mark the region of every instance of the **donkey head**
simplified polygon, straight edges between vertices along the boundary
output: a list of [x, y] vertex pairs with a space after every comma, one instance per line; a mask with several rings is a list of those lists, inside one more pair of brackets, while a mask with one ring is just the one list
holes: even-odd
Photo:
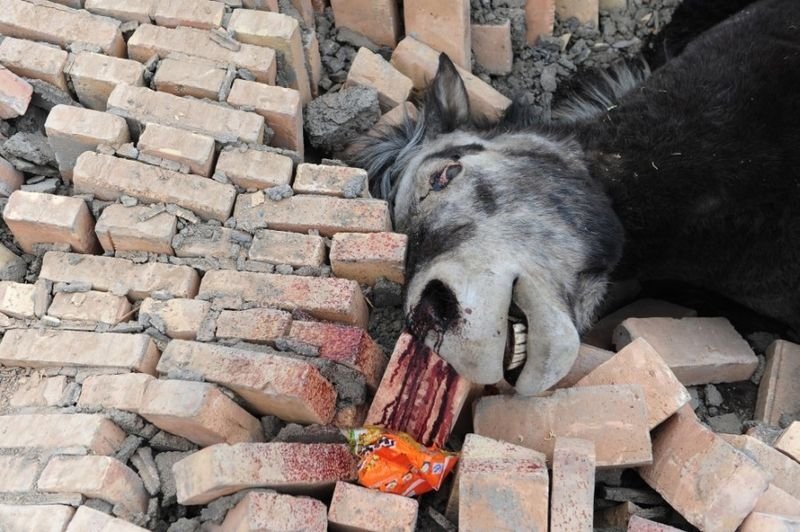
[[461, 374], [475, 383], [490, 384], [503, 380], [510, 313], [521, 312], [528, 323], [527, 359], [515, 383], [518, 393], [531, 394], [549, 388], [570, 370], [579, 349], [579, 331], [590, 323], [593, 311], [606, 292], [607, 277], [621, 255], [622, 230], [607, 198], [590, 176], [580, 146], [565, 134], [544, 134], [502, 123], [481, 129], [470, 122], [469, 99], [463, 83], [451, 61], [443, 54], [419, 119], [367, 138], [361, 145], [355, 162], [367, 168], [376, 184], [373, 191], [392, 200], [396, 229], [409, 234], [408, 276], [406, 307], [412, 332], [429, 343]]

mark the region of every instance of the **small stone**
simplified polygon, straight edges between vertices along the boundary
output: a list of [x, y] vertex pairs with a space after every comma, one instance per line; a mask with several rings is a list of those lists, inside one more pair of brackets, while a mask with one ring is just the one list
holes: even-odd
[[709, 426], [717, 433], [741, 434], [742, 430], [742, 422], [736, 414], [731, 413], [710, 417], [707, 420]]
[[723, 398], [717, 387], [712, 384], [705, 385], [705, 401], [707, 405], [712, 406], [721, 406], [723, 402]]

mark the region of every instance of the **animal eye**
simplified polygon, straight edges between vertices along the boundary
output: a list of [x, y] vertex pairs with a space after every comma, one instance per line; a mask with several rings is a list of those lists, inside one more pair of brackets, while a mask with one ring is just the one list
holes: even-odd
[[463, 168], [461, 164], [457, 163], [450, 163], [439, 171], [433, 173], [430, 178], [431, 189], [434, 191], [439, 191], [447, 187], [449, 183], [459, 175]]

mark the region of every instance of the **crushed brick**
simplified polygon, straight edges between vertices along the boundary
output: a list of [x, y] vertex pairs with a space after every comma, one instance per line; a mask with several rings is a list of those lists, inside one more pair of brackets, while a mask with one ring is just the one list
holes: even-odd
[[332, 419], [336, 401], [336, 392], [332, 384], [324, 378], [316, 367], [304, 361], [266, 352], [249, 351], [210, 344], [174, 340], [167, 345], [157, 370], [163, 374], [180, 371], [201, 377], [206, 381], [216, 383], [231, 389], [244, 399], [251, 409], [262, 415], [274, 415], [287, 421], [303, 423], [327, 423]]
[[139, 310], [140, 322], [142, 317], [147, 316], [157, 317], [165, 326], [165, 334], [171, 338], [187, 340], [194, 340], [203, 322], [211, 308], [211, 304], [206, 301], [178, 298], [162, 301], [147, 298], [142, 303]]
[[97, 46], [107, 55], [125, 57], [125, 43], [118, 25], [113, 21], [78, 10], [67, 10], [49, 6], [45, 3], [32, 3], [21, 0], [7, 0], [0, 14], [0, 33], [7, 36], [56, 44], [64, 48], [73, 43], [85, 43]]
[[291, 321], [291, 314], [287, 312], [268, 308], [256, 308], [240, 311], [222, 311], [217, 320], [216, 336], [220, 338], [236, 338], [255, 343], [272, 343], [277, 339], [288, 334]]
[[39, 489], [46, 492], [69, 493], [80, 493], [88, 497], [99, 498], [122, 506], [135, 513], [145, 513], [147, 508], [148, 495], [138, 475], [118, 460], [107, 456], [57, 456], [51, 459], [43, 471], [37, 483]]
[[725, 318], [628, 318], [615, 331], [614, 336], [616, 348], [621, 349], [636, 338], [644, 338], [668, 364], [678, 379], [685, 385], [740, 381], [749, 379], [757, 367], [759, 361], [748, 344]]
[[297, 172], [292, 187], [295, 193], [328, 195], [340, 197], [353, 196], [362, 196], [366, 194], [368, 176], [366, 171], [359, 168], [304, 163], [297, 166]]
[[33, 319], [35, 316], [35, 309], [36, 287], [31, 284], [26, 284], [7, 281], [0, 281], [0, 312], [10, 317], [20, 319]]
[[[435, 76], [438, 69], [439, 59], [439, 52], [408, 35], [398, 45], [392, 55], [391, 64], [413, 81], [415, 89], [424, 89]], [[505, 110], [512, 102], [478, 77], [462, 69], [457, 67], [470, 99], [470, 108], [474, 115], [482, 115], [492, 118], [499, 118]]]
[[151, 212], [151, 208], [147, 206], [140, 206], [126, 207], [120, 204], [112, 204], [104, 209], [95, 226], [95, 232], [102, 247], [106, 252], [125, 251], [137, 251], [157, 253], [170, 255], [174, 254], [171, 243], [177, 229], [177, 217], [166, 212], [162, 212], [152, 217], [148, 217]]
[[147, 420], [163, 430], [183, 437], [202, 446], [224, 443], [254, 442], [263, 441], [263, 432], [259, 421], [248, 413], [220, 391], [218, 387], [212, 384], [177, 380], [154, 380], [148, 384], [138, 413]]
[[[104, 416], [95, 414], [31, 414], [27, 415], [10, 415], [0, 416], [0, 448], [5, 449], [23, 448], [34, 449], [55, 449], [69, 447], [83, 447], [97, 455], [106, 455], [113, 454], [120, 447], [126, 436], [125, 432]], [[24, 431], [19, 428], [25, 427]]]
[[774, 447], [798, 462], [800, 462], [800, 421], [794, 421], [781, 435], [775, 442]]
[[212, 137], [221, 142], [240, 142], [259, 144], [263, 142], [264, 130], [264, 119], [258, 114], [241, 111], [194, 99], [181, 97], [162, 92], [156, 92], [144, 87], [136, 87], [125, 85], [118, 85], [110, 95], [108, 101], [108, 110], [127, 119], [132, 130], [148, 122], [158, 123], [163, 125], [177, 127]]
[[383, 232], [385, 233], [339, 233], [334, 235], [330, 255], [332, 271], [336, 276], [355, 280], [363, 284], [374, 285], [381, 277], [396, 283], [405, 284], [405, 267], [408, 239], [405, 234]]
[[6, 332], [0, 344], [0, 362], [6, 366], [29, 367], [51, 367], [70, 366], [111, 367], [138, 371], [144, 373], [154, 374], [159, 355], [157, 348], [149, 336], [143, 334], [97, 333], [82, 331], [23, 329], [14, 329]]
[[130, 58], [144, 63], [154, 55], [165, 58], [171, 53], [179, 53], [202, 58], [225, 64], [231, 63], [238, 67], [248, 69], [259, 82], [274, 84], [276, 75], [276, 61], [274, 49], [246, 44], [241, 44], [238, 51], [233, 51], [218, 44], [209, 38], [209, 32], [197, 29], [180, 27], [173, 29], [147, 24], [141, 24], [128, 41], [128, 53]]
[[160, 62], [153, 80], [158, 91], [163, 91], [179, 96], [191, 96], [197, 98], [207, 98], [213, 100], [218, 100], [221, 91], [226, 82], [227, 76], [227, 69], [223, 66], [215, 63], [193, 59], [179, 59], [168, 57]]
[[49, 532], [63, 532], [71, 520], [75, 512], [74, 508], [64, 505], [20, 505], [0, 504], [0, 520], [9, 532], [24, 531]]
[[393, 0], [331, 0], [330, 4], [332, 8], [336, 27], [344, 27], [361, 34], [377, 44], [393, 48], [397, 45], [401, 32], [401, 19], [397, 2]]
[[57, 195], [17, 190], [10, 197], [3, 211], [3, 218], [22, 249], [27, 253], [34, 254], [34, 245], [42, 243], [59, 243], [68, 244], [75, 251], [82, 253], [92, 253], [98, 251], [99, 247], [94, 231], [94, 220], [88, 207], [82, 199]]
[[[447, 54], [454, 63], [467, 71], [471, 70], [471, 41], [470, 4], [469, 0], [440, 0], [436, 2], [429, 2], [425, 0], [405, 0], [404, 7], [405, 32], [434, 49]], [[441, 30], [447, 28], [446, 32]]]
[[233, 186], [224, 184], [199, 176], [171, 171], [136, 161], [86, 151], [78, 158], [73, 174], [73, 180], [77, 192], [94, 194], [96, 198], [111, 201], [117, 200], [123, 195], [135, 197], [145, 202], [160, 203], [173, 203], [190, 210], [204, 218], [225, 221], [229, 217], [237, 193]]
[[175, 464], [173, 468], [175, 475], [178, 503], [185, 505], [204, 504], [216, 498], [247, 488], [269, 488], [292, 494], [307, 494], [330, 493], [337, 481], [353, 481], [356, 476], [356, 460], [346, 444], [255, 443], [254, 444], [216, 445], [197, 452]]
[[531, 448], [544, 453], [551, 460], [555, 441], [551, 434], [594, 441], [597, 466], [602, 468], [643, 465], [652, 462], [648, 417], [643, 389], [637, 385], [604, 385], [557, 390], [545, 397], [501, 396], [483, 397], [475, 405], [474, 424], [476, 433]]
[[770, 345], [766, 353], [767, 363], [759, 385], [757, 402], [756, 402], [754, 418], [770, 425], [778, 425], [782, 416], [785, 415], [796, 418], [800, 417], [800, 345], [781, 340], [777, 340]]
[[557, 437], [554, 447], [552, 469], [553, 478], [552, 483], [550, 526], [550, 532], [593, 532], [595, 473], [595, 455], [593, 442], [579, 439]]
[[722, 439], [752, 458], [766, 471], [772, 475], [772, 484], [794, 497], [800, 499], [800, 463], [796, 462], [779, 451], [751, 436], [746, 435], [718, 434]]
[[251, 231], [262, 228], [305, 233], [313, 229], [318, 230], [321, 235], [330, 237], [339, 232], [374, 232], [391, 231], [391, 220], [387, 204], [384, 200], [364, 199], [346, 199], [313, 195], [299, 195], [278, 201], [269, 200], [260, 192], [250, 194], [242, 194], [237, 198], [234, 214], [239, 228]]
[[172, 127], [153, 123], [148, 125], [140, 137], [137, 146], [140, 153], [157, 157], [162, 159], [174, 161], [187, 166], [192, 173], [207, 177], [211, 176], [215, 152], [215, 142], [213, 138]]
[[98, 111], [105, 111], [108, 99], [114, 88], [121, 83], [133, 86], [144, 86], [144, 65], [136, 61], [89, 52], [79, 52], [72, 57], [66, 68], [65, 72], [69, 77], [80, 102], [85, 106]]
[[228, 25], [229, 31], [233, 31], [234, 36], [239, 42], [271, 48], [283, 56], [284, 64], [284, 73], [289, 87], [298, 91], [301, 99], [301, 105], [306, 104], [311, 100], [311, 88], [305, 61], [300, 25], [297, 20], [287, 15], [275, 12], [240, 9], [233, 12]]
[[196, 271], [189, 267], [157, 263], [135, 264], [128, 260], [111, 257], [98, 257], [59, 252], [47, 252], [44, 258], [40, 275], [41, 279], [67, 283], [76, 282], [87, 282], [92, 289], [106, 292], [123, 288], [129, 297], [142, 300], [157, 291], [165, 291], [176, 297], [193, 297], [198, 293], [199, 277]]
[[382, 492], [343, 482], [337, 482], [335, 487], [328, 514], [328, 520], [333, 527], [349, 530], [390, 530], [398, 532], [415, 532], [419, 508], [419, 504], [416, 500], [400, 495]]
[[107, 375], [92, 375], [87, 377], [82, 384], [81, 394], [77, 405], [84, 407], [97, 407], [110, 408], [134, 412], [138, 412], [142, 403], [147, 385], [155, 379], [151, 375], [139, 373], [129, 373], [131, 374]]
[[45, 125], [48, 141], [54, 152], [62, 177], [69, 182], [72, 178], [73, 169], [79, 155], [86, 151], [95, 151], [99, 146], [104, 145], [118, 147], [130, 140], [127, 124], [121, 117], [89, 109], [65, 105], [55, 105], [48, 115]]
[[24, 114], [27, 110], [33, 94], [33, 89], [31, 85], [6, 68], [0, 66], [0, 119], [6, 119], [15, 118]]
[[225, 9], [225, 3], [209, 0], [155, 0], [153, 7], [152, 17], [158, 26], [175, 28], [179, 26], [203, 29], [213, 29], [221, 26]]
[[310, 266], [319, 267], [323, 265], [325, 261], [326, 249], [324, 240], [318, 236], [286, 232], [266, 230], [260, 230], [256, 232], [248, 255], [251, 260], [256, 260], [278, 265], [287, 264], [296, 267]]
[[382, 111], [386, 112], [407, 100], [413, 87], [413, 81], [400, 72], [381, 56], [362, 46], [356, 55], [347, 76], [345, 87], [359, 85], [374, 88], [378, 93], [379, 101]]
[[24, 182], [24, 176], [20, 171], [16, 170], [14, 166], [1, 156], [0, 158], [0, 196], [7, 197], [11, 195], [14, 191], [19, 189]]
[[67, 528], [65, 532], [86, 532], [90, 531], [97, 532], [146, 532], [146, 530], [120, 518], [115, 518], [103, 512], [84, 506], [80, 506], [77, 510], [74, 517]]
[[701, 424], [689, 407], [684, 407], [653, 432], [653, 464], [639, 469], [639, 475], [689, 522], [700, 529], [734, 531], [752, 510], [760, 496], [765, 492], [769, 484], [769, 476], [752, 460], [734, 448]]
[[503, 24], [492, 25], [472, 24], [471, 29], [471, 36], [472, 50], [476, 61], [487, 73], [498, 75], [506, 75], [511, 73], [513, 64], [513, 51], [511, 37], [511, 29], [510, 20], [506, 20]]
[[70, 293], [60, 292], [55, 294], [47, 313], [51, 316], [61, 319], [105, 323], [114, 325], [131, 316], [132, 306], [126, 297], [118, 296], [104, 292], [90, 291], [86, 292]]
[[158, 0], [84, 0], [84, 8], [88, 11], [92, 13], [117, 19], [121, 21], [135, 21], [144, 24], [149, 24], [151, 21], [151, 15], [154, 3]]
[[0, 44], [0, 63], [18, 76], [42, 80], [64, 90], [68, 90], [63, 70], [67, 62], [68, 54], [63, 50], [39, 43], [6, 36]]
[[291, 184], [293, 169], [293, 163], [291, 158], [274, 153], [253, 149], [243, 151], [237, 150], [225, 150], [221, 152], [216, 167], [216, 172], [224, 174], [232, 183], [246, 189], [262, 189]]
[[319, 356], [331, 360], [349, 367], [364, 375], [366, 382], [373, 390], [377, 388], [386, 368], [388, 360], [380, 346], [361, 328], [320, 322], [302, 321], [293, 321], [288, 332], [288, 336], [293, 339], [319, 348]]
[[236, 79], [226, 100], [229, 104], [250, 109], [265, 119], [267, 125], [275, 132], [270, 144], [295, 151], [302, 156], [304, 152], [303, 129], [303, 110], [302, 99], [299, 92], [293, 89], [278, 87], [240, 79]]
[[326, 532], [328, 524], [327, 517], [327, 508], [321, 501], [308, 497], [298, 497], [270, 492], [257, 492], [250, 492], [233, 508], [229, 510], [221, 526], [223, 531], [250, 532], [257, 532], [267, 530], [278, 532], [285, 531], [301, 530], [307, 532]]

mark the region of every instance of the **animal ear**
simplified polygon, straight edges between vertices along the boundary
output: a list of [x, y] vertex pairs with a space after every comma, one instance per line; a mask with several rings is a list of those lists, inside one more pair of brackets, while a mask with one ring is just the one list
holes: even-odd
[[431, 137], [444, 133], [450, 132], [469, 121], [470, 113], [468, 95], [463, 82], [455, 66], [446, 54], [442, 53], [439, 57], [439, 66], [433, 81], [426, 94], [425, 116], [426, 136]]

